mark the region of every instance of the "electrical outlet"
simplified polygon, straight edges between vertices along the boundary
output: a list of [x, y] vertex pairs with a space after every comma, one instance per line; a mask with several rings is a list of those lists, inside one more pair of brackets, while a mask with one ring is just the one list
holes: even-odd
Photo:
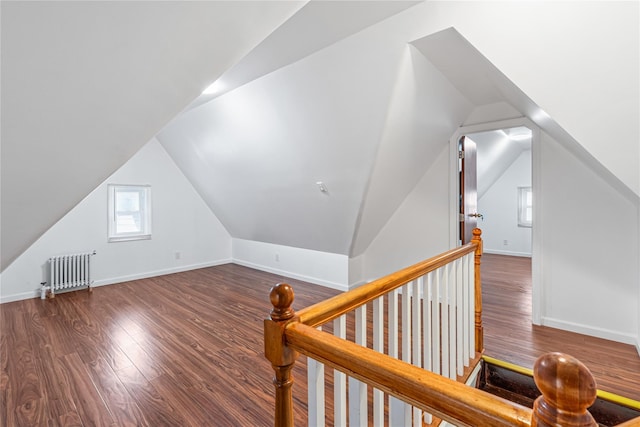
[[278, 262], [280, 261], [280, 258], [279, 253], [276, 253], [275, 256], [275, 261]]
[[174, 255], [175, 255], [175, 259], [178, 260], [182, 259], [181, 258], [181, 252], [177, 251]]
[[503, 245], [506, 246], [509, 244], [508, 240], [504, 239], [506, 240], [503, 240]]

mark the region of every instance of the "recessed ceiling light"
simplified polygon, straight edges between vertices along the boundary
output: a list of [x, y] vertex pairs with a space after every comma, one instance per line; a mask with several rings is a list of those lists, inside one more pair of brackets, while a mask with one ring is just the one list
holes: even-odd
[[224, 87], [223, 82], [222, 84], [221, 80], [216, 80], [203, 91], [202, 94], [207, 95], [209, 95], [217, 93], [222, 91]]
[[526, 140], [531, 138], [532, 134], [531, 130], [529, 128], [523, 127], [519, 127], [517, 128], [513, 128], [508, 130], [508, 137], [512, 140], [517, 141], [521, 141]]

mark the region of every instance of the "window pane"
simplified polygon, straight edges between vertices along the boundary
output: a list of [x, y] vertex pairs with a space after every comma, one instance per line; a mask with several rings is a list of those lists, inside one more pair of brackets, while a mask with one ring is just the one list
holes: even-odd
[[532, 206], [533, 202], [532, 191], [531, 187], [518, 187], [518, 227], [532, 227], [532, 219], [533, 211]]
[[136, 211], [140, 210], [140, 192], [125, 191], [119, 190], [116, 193], [116, 212]]
[[109, 231], [108, 235], [109, 241], [116, 241], [140, 239], [149, 239], [151, 234], [150, 225], [150, 186], [144, 186], [114, 185], [109, 185]]
[[140, 222], [140, 217], [139, 213], [135, 214], [126, 214], [118, 213], [116, 221], [116, 233], [124, 233], [139, 232], [141, 231]]

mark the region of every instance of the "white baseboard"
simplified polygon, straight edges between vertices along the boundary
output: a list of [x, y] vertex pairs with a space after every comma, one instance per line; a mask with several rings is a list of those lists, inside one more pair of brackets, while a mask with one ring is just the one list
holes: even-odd
[[31, 292], [26, 292], [15, 294], [0, 297], [0, 304], [8, 303], [27, 299], [36, 298], [40, 298], [40, 289], [36, 289]]
[[[186, 265], [173, 268], [152, 271], [123, 276], [97, 280], [93, 282], [92, 287], [96, 287], [108, 285], [152, 277], [204, 268], [233, 262], [231, 258], [196, 264]], [[26, 292], [4, 296], [0, 297], [0, 304], [33, 298], [40, 298], [41, 294], [39, 288], [31, 292]]]
[[352, 290], [359, 287], [363, 285], [372, 282], [370, 281], [361, 280], [354, 283], [349, 284], [349, 290]]
[[640, 344], [635, 336], [628, 334], [601, 328], [594, 327], [547, 317], [542, 317], [541, 325], [569, 331], [595, 337], [636, 346], [640, 355]]
[[267, 272], [307, 282], [342, 291], [346, 291], [350, 289], [343, 284], [329, 281], [314, 277], [298, 274], [283, 270], [276, 269], [272, 267], [261, 265], [246, 261], [237, 259], [233, 259], [233, 263], [258, 270]]
[[225, 259], [207, 262], [203, 263], [180, 266], [172, 268], [139, 273], [128, 275], [98, 280], [94, 280], [93, 287], [97, 287], [130, 281], [176, 273], [215, 266], [230, 263], [233, 261], [230, 259]]
[[531, 258], [532, 254], [531, 253], [521, 252], [517, 252], [500, 250], [483, 248], [483, 253], [502, 255], [510, 256], [525, 257]]

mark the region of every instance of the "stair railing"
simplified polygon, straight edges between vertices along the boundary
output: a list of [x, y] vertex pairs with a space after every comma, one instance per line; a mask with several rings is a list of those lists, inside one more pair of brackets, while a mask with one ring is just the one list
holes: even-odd
[[[460, 296], [459, 281], [455, 280], [457, 291], [437, 293], [448, 287], [443, 285], [430, 286], [449, 276], [466, 281], [471, 277], [473, 293], [467, 292], [466, 297], [472, 301], [473, 315], [463, 316], [462, 325], [473, 324], [472, 332], [463, 336], [462, 348], [467, 340], [473, 343], [475, 352], [481, 353], [483, 349], [481, 314], [480, 263], [482, 244], [479, 230], [474, 230], [474, 240], [470, 243], [297, 312], [293, 311], [294, 291], [288, 284], [278, 284], [271, 290], [270, 299], [273, 306], [270, 317], [264, 321], [265, 355], [274, 368], [275, 404], [274, 426], [279, 427], [294, 426], [292, 369], [299, 354], [307, 355], [309, 370], [308, 388], [312, 396], [316, 390], [321, 399], [309, 399], [309, 425], [324, 426], [324, 366], [334, 368], [334, 426], [347, 425], [344, 389], [345, 375], [354, 381], [349, 388], [349, 426], [369, 426], [367, 410], [367, 386], [373, 387], [373, 425], [406, 425], [422, 426], [434, 416], [458, 426], [597, 426], [587, 409], [595, 399], [595, 382], [587, 369], [577, 360], [559, 353], [542, 356], [534, 368], [534, 377], [543, 395], [535, 402], [533, 410], [456, 381], [459, 365], [446, 354], [442, 359], [452, 360], [454, 367], [444, 374], [426, 369], [409, 356], [421, 354], [426, 359], [433, 349], [416, 350], [406, 343], [420, 342], [419, 336], [410, 332], [411, 307], [417, 319], [449, 318], [448, 327], [457, 322], [461, 309], [457, 306], [452, 310], [446, 307]], [[380, 324], [375, 318], [393, 322], [394, 316], [401, 318], [402, 340], [394, 341], [398, 326], [390, 326], [386, 355], [380, 347]], [[382, 311], [381, 297], [387, 294], [388, 316], [374, 316], [373, 325], [366, 323], [367, 303], [373, 304], [373, 313]], [[355, 343], [345, 339], [346, 323], [343, 316], [355, 309]], [[373, 330], [373, 348], [366, 348], [367, 327]], [[320, 330], [321, 325], [333, 321], [333, 334]], [[395, 313], [399, 290], [402, 294], [402, 313]], [[386, 420], [381, 392], [389, 395]], [[404, 414], [399, 424], [393, 414], [394, 408]], [[456, 336], [452, 341], [441, 336], [440, 341], [454, 342], [456, 349], [460, 341]], [[429, 303], [428, 294], [433, 291], [437, 294]], [[446, 349], [439, 347], [437, 353], [447, 353]], [[398, 342], [402, 342], [402, 349], [394, 349]], [[619, 426], [640, 425], [630, 422]], [[424, 329], [429, 336], [431, 326]]]
[[[483, 343], [480, 262], [482, 251], [481, 231], [475, 228], [472, 242], [444, 253], [355, 289], [294, 313], [292, 308], [293, 292], [289, 285], [279, 284], [272, 290], [271, 297], [273, 308], [270, 319], [265, 320], [265, 353], [274, 366], [278, 413], [293, 415], [285, 402], [290, 399], [291, 376], [290, 372], [298, 352], [308, 354], [309, 411], [310, 425], [324, 426], [325, 388], [323, 359], [307, 353], [308, 349], [298, 348], [295, 340], [299, 335], [298, 326], [312, 329], [324, 336], [329, 334], [316, 330], [324, 327], [332, 330], [339, 340], [347, 338], [347, 321], [352, 322], [348, 331], [356, 331], [351, 338], [359, 348], [368, 346], [378, 355], [385, 353], [390, 357], [456, 380], [482, 351]], [[368, 416], [367, 383], [356, 376], [336, 368], [334, 375], [334, 425], [346, 425], [347, 412], [350, 425], [366, 425]], [[388, 414], [395, 424], [405, 424], [408, 419], [431, 421], [431, 413], [422, 414], [422, 409], [391, 397]], [[382, 425], [385, 414], [384, 388], [373, 388], [373, 413], [374, 425]], [[389, 336], [384, 338], [385, 329]]]

